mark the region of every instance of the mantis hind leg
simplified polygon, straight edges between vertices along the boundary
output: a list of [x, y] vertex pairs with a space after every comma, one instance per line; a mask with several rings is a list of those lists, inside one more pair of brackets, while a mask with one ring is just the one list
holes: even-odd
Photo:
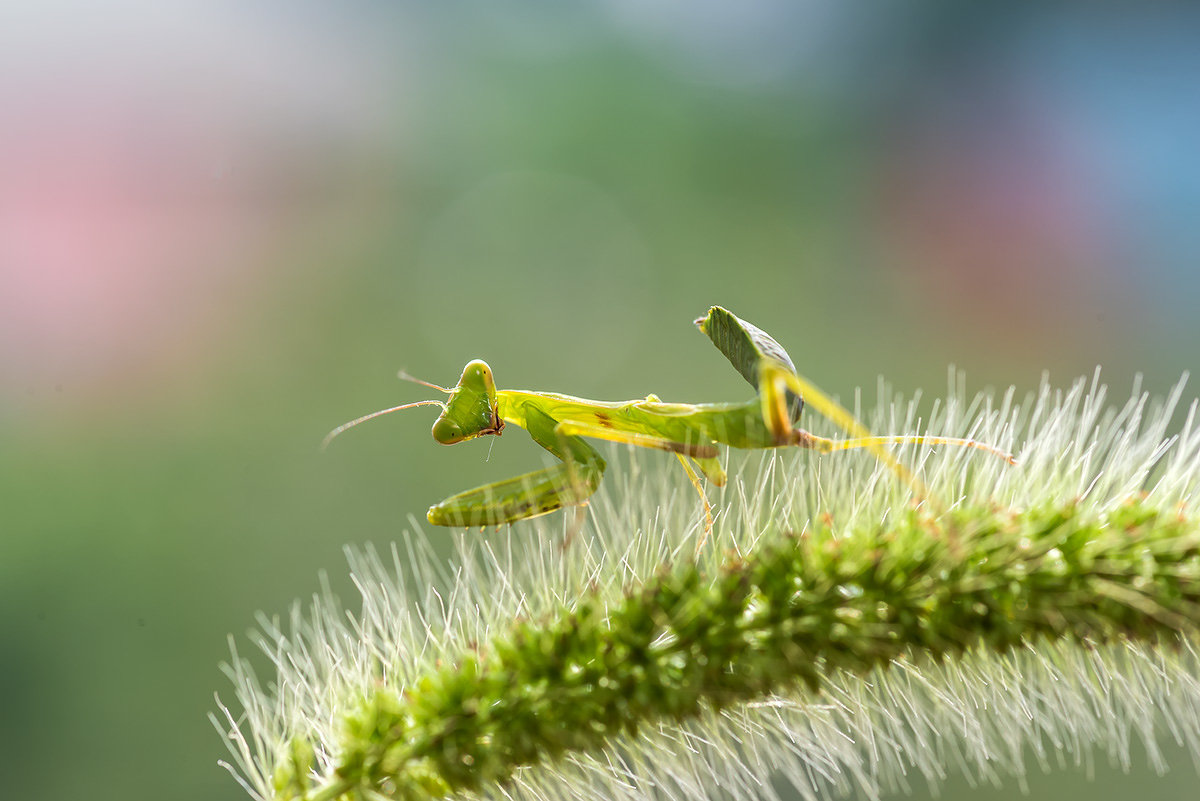
[[561, 460], [563, 464], [486, 485], [454, 495], [428, 509], [428, 520], [435, 525], [464, 527], [500, 525], [543, 515], [566, 506], [583, 505], [598, 487], [607, 464], [597, 451], [581, 438], [557, 430], [558, 423], [540, 410], [530, 408], [526, 412], [526, 426], [531, 436], [536, 442]]
[[904, 445], [908, 444], [925, 445], [946, 445], [976, 449], [990, 453], [1013, 465], [1017, 464], [1015, 457], [1010, 453], [991, 445], [976, 440], [953, 437], [918, 435], [891, 435], [856, 438], [838, 441], [828, 440], [803, 432], [801, 432], [816, 443], [812, 446], [824, 453], [860, 448], [871, 448], [882, 445]]
[[759, 364], [759, 383], [763, 418], [772, 435], [780, 445], [792, 444], [826, 453], [840, 448], [837, 442], [792, 427], [787, 391], [800, 395], [807, 404], [854, 438], [848, 441], [856, 444], [841, 447], [861, 447], [867, 449], [919, 495], [925, 495], [924, 489], [919, 480], [882, 447], [885, 438], [876, 437], [848, 411], [782, 363], [766, 359]]
[[[763, 387], [762, 402], [764, 419], [772, 433], [783, 444], [793, 444], [823, 453], [860, 448], [867, 449], [920, 494], [925, 494], [919, 481], [889, 453], [883, 446], [911, 444], [944, 445], [972, 448], [985, 451], [997, 456], [1012, 464], [1017, 463], [1011, 454], [988, 444], [963, 438], [920, 435], [873, 435], [851, 414], [822, 393], [814, 386], [780, 364], [765, 362], [760, 366], [760, 379]], [[817, 436], [801, 429], [793, 429], [787, 419], [785, 388], [802, 395], [806, 402], [853, 437], [843, 440], [833, 440]]]

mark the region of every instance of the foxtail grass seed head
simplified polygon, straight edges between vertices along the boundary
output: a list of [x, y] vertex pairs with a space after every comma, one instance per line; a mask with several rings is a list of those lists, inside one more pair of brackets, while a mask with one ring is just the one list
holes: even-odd
[[260, 616], [253, 641], [273, 662], [272, 676], [261, 681], [236, 649], [227, 667], [235, 702], [213, 718], [232, 754], [231, 772], [254, 799], [362, 800], [454, 797], [507, 799], [772, 798], [789, 783], [806, 800], [902, 790], [914, 774], [935, 785], [951, 773], [1020, 784], [1028, 770], [1104, 758], [1126, 767], [1138, 751], [1160, 770], [1159, 738], [1166, 736], [1200, 754], [1200, 431], [1193, 402], [1179, 434], [1168, 433], [1184, 386], [1157, 402], [1136, 390], [1124, 404], [1110, 405], [1097, 378], [1057, 391], [1047, 384], [1027, 399], [966, 395], [961, 378], [952, 375], [950, 394], [922, 421], [915, 401], [890, 400], [863, 416], [871, 430], [970, 437], [1016, 453], [1017, 466], [969, 449], [905, 446], [895, 452], [927, 488], [922, 498], [868, 454], [734, 453], [727, 488], [709, 493], [717, 514], [714, 533], [696, 554], [705, 526], [699, 500], [670, 455], [618, 452], [611, 479], [592, 501], [583, 531], [565, 552], [560, 546], [571, 512], [495, 531], [456, 533], [453, 558], [438, 558], [420, 525], [389, 547], [347, 550], [361, 602], [349, 611], [326, 588], [282, 619]]

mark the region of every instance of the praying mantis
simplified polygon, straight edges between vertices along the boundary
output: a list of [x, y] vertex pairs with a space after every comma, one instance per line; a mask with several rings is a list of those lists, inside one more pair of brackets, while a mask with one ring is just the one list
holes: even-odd
[[[582, 507], [597, 489], [607, 464], [587, 439], [598, 439], [675, 453], [705, 506], [706, 537], [714, 522], [697, 470], [716, 486], [724, 486], [727, 477], [719, 459], [718, 444], [746, 450], [797, 446], [824, 453], [865, 447], [920, 493], [918, 481], [884, 449], [884, 445], [913, 444], [947, 445], [977, 448], [1014, 463], [1013, 456], [985, 443], [967, 439], [917, 435], [874, 436], [848, 412], [799, 375], [786, 351], [765, 332], [716, 305], [696, 323], [757, 391], [755, 398], [742, 403], [665, 403], [652, 394], [641, 400], [602, 402], [549, 392], [497, 389], [490, 366], [478, 359], [467, 364], [454, 388], [441, 387], [401, 373], [401, 377], [447, 394], [447, 400], [423, 400], [373, 412], [336, 428], [327, 435], [322, 446], [347, 429], [386, 413], [433, 404], [443, 409], [432, 427], [433, 438], [447, 446], [489, 435], [500, 436], [509, 424], [524, 428], [536, 443], [560, 460], [561, 464], [455, 494], [429, 508], [427, 518], [433, 525], [470, 527], [508, 524], [546, 514], [564, 507]], [[852, 436], [848, 439], [833, 440], [811, 434], [797, 426], [805, 402]]]

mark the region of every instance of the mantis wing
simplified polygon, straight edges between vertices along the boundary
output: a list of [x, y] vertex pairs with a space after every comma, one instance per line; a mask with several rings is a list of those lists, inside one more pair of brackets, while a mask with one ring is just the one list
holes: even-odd
[[[763, 388], [759, 386], [760, 368], [763, 362], [767, 360], [781, 364], [796, 375], [795, 366], [783, 347], [767, 333], [718, 306], [712, 306], [704, 318], [697, 319], [695, 323], [730, 361], [743, 377], [761, 393]], [[788, 390], [788, 407], [792, 423], [798, 422], [803, 406], [803, 398]]]

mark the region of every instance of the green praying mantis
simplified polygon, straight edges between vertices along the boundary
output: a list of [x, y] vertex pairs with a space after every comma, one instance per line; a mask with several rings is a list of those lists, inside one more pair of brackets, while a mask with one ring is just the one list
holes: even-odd
[[[800, 446], [823, 453], [866, 447], [903, 480], [922, 492], [916, 479], [885, 450], [884, 446], [903, 444], [950, 445], [982, 449], [1015, 464], [1012, 455], [975, 440], [937, 436], [905, 435], [874, 436], [849, 413], [799, 375], [786, 351], [766, 333], [717, 305], [695, 323], [757, 390], [757, 397], [742, 403], [665, 403], [652, 394], [641, 400], [602, 402], [549, 392], [497, 389], [489, 366], [481, 360], [469, 361], [454, 388], [441, 387], [401, 373], [401, 377], [447, 394], [448, 399], [418, 401], [374, 412], [337, 427], [325, 437], [322, 448], [344, 430], [381, 415], [414, 407], [436, 405], [443, 409], [432, 427], [433, 438], [446, 446], [504, 432], [508, 424], [524, 428], [535, 442], [551, 453], [561, 464], [455, 494], [428, 509], [428, 521], [434, 525], [470, 527], [500, 525], [540, 516], [567, 506], [583, 507], [598, 487], [607, 464], [587, 439], [598, 439], [675, 453], [705, 506], [706, 538], [714, 520], [696, 469], [718, 487], [727, 481], [718, 456], [718, 444], [745, 450]], [[849, 439], [833, 440], [811, 434], [796, 425], [806, 402], [849, 434]]]

